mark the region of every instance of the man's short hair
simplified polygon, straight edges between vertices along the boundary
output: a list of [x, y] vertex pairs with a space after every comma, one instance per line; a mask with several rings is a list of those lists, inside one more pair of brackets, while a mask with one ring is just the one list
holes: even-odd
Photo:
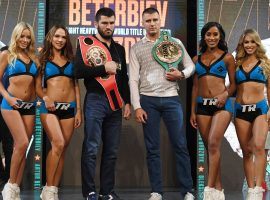
[[111, 17], [114, 16], [115, 18], [115, 13], [111, 8], [103, 7], [105, 8], [100, 8], [96, 13], [95, 17], [95, 21], [98, 22], [101, 18], [101, 16]]
[[152, 7], [148, 7], [150, 8], [146, 8], [143, 12], [142, 15], [146, 14], [150, 14], [157, 13], [159, 14], [159, 12], [156, 8]]

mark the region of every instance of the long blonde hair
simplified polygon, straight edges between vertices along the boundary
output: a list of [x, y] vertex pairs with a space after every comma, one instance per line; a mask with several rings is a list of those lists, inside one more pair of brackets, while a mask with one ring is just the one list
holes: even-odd
[[266, 51], [263, 46], [259, 35], [256, 30], [252, 29], [248, 29], [244, 31], [239, 40], [238, 45], [236, 51], [236, 61], [237, 67], [238, 67], [243, 64], [244, 60], [246, 59], [248, 55], [246, 53], [244, 49], [243, 43], [244, 43], [245, 36], [248, 35], [252, 38], [257, 45], [257, 48], [255, 54], [257, 59], [261, 62], [260, 65], [263, 69], [264, 74], [268, 77], [270, 76], [270, 61], [266, 55]]
[[31, 39], [30, 43], [26, 50], [26, 52], [30, 58], [30, 59], [35, 60], [35, 41], [34, 32], [32, 26], [27, 23], [23, 22], [19, 22], [15, 27], [12, 33], [10, 41], [8, 51], [9, 49], [9, 53], [8, 62], [9, 64], [13, 65], [13, 63], [18, 57], [19, 48], [18, 47], [17, 42], [20, 38], [22, 33], [25, 29], [28, 29], [30, 31]]

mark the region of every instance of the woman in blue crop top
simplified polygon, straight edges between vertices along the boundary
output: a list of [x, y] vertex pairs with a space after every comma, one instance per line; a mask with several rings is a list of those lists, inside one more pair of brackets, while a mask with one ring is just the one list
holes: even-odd
[[[236, 73], [237, 93], [235, 105], [235, 126], [238, 137], [243, 153], [243, 160], [244, 170], [247, 182], [249, 188], [247, 198], [248, 200], [255, 199], [263, 199], [263, 194], [262, 183], [264, 179], [266, 159], [265, 151], [264, 147], [270, 123], [267, 120], [268, 107], [270, 98], [270, 83], [269, 79], [270, 71], [270, 62], [267, 57], [258, 33], [253, 29], [246, 29], [239, 40], [236, 52], [236, 60], [237, 68]], [[265, 85], [267, 88], [268, 104], [264, 94]]]
[[1, 53], [0, 60], [0, 75], [1, 79], [5, 70], [9, 78], [9, 85], [6, 91], [0, 79], [0, 91], [3, 97], [3, 100], [1, 106], [1, 111], [4, 119], [12, 135], [14, 142], [14, 147], [11, 161], [10, 174], [10, 178], [3, 191], [2, 190], [3, 200], [20, 200], [20, 190], [19, 186], [22, 180], [26, 157], [25, 154], [31, 137], [33, 132], [35, 115], [35, 101], [36, 97], [35, 88], [35, 80], [34, 78], [37, 74], [37, 60], [35, 54], [35, 48], [34, 46], [35, 42], [33, 29], [28, 23], [22, 22], [16, 25], [12, 33], [8, 51], [7, 50]]
[[52, 147], [47, 156], [46, 169], [46, 186], [44, 187], [40, 196], [42, 200], [53, 199], [58, 200], [58, 185], [59, 185], [63, 169], [65, 153], [74, 131], [74, 128], [78, 128], [81, 123], [80, 92], [77, 80], [74, 79], [73, 55], [72, 48], [68, 31], [64, 26], [53, 26], [45, 37], [44, 46], [40, 53], [41, 72], [37, 78], [36, 83], [36, 90], [38, 95], [43, 101], [40, 108], [42, 124], [49, 139]]
[[[224, 193], [222, 189], [220, 167], [220, 147], [225, 132], [231, 120], [232, 112], [232, 107], [228, 98], [235, 90], [235, 62], [233, 56], [227, 52], [227, 45], [225, 41], [225, 33], [221, 25], [215, 22], [210, 22], [205, 24], [201, 31], [200, 51], [200, 55], [193, 58], [195, 64], [195, 70], [192, 93], [192, 102], [190, 122], [194, 128], [198, 129], [202, 137], [208, 156], [208, 183], [204, 190], [204, 200], [208, 200], [217, 199], [221, 200], [225, 199]], [[230, 87], [225, 87], [225, 77], [228, 72], [230, 83]]]

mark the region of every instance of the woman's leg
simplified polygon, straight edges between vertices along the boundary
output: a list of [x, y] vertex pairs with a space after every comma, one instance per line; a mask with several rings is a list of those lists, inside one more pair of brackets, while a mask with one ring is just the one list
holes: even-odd
[[268, 129], [268, 125], [266, 117], [266, 115], [259, 115], [255, 120], [253, 124], [252, 133], [253, 131], [253, 142], [254, 146], [253, 151], [255, 156], [254, 169], [256, 180], [256, 186], [261, 187], [264, 179], [265, 169], [266, 164], [265, 155], [265, 145]]
[[61, 155], [57, 169], [55, 175], [53, 183], [54, 186], [58, 186], [60, 182], [63, 170], [65, 155], [66, 150], [69, 144], [73, 134], [74, 130], [74, 118], [69, 118], [71, 119], [60, 120], [60, 123], [64, 139], [64, 147], [63, 152]]
[[[25, 153], [29, 143], [29, 140], [27, 135], [27, 131], [25, 127], [25, 125], [21, 116], [18, 111], [12, 110], [1, 110], [4, 119], [12, 135], [14, 142], [14, 148], [11, 160], [10, 175], [10, 183], [17, 183], [17, 180], [18, 176], [21, 176], [21, 172], [20, 171], [21, 165], [25, 165], [23, 163], [25, 159]], [[18, 178], [21, 179], [20, 177]]]
[[[222, 140], [225, 132], [231, 120], [231, 115], [232, 114], [227, 111], [220, 111], [216, 113], [215, 114], [212, 118], [211, 128], [210, 129], [208, 139], [208, 145], [209, 163], [208, 187], [212, 188], [216, 187], [217, 178], [221, 179], [220, 178], [220, 149]], [[216, 189], [220, 189], [222, 188], [220, 182], [221, 182], [219, 179], [219, 184]]]
[[42, 114], [41, 117], [41, 121], [47, 135], [51, 143], [52, 147], [47, 156], [46, 165], [46, 174], [47, 186], [53, 186], [54, 182], [54, 179], [59, 162], [61, 156], [63, 151], [64, 145], [64, 139], [59, 120], [58, 119], [55, 115], [51, 114]]
[[[23, 115], [22, 117], [24, 124], [27, 135], [28, 140], [29, 142], [33, 133], [34, 123], [35, 115]], [[16, 181], [17, 184], [20, 185], [23, 177], [23, 172], [25, 167], [26, 157], [27, 156], [25, 156], [21, 164]]]
[[[211, 126], [212, 120], [212, 116], [202, 115], [197, 115], [197, 121], [199, 126], [199, 130], [205, 147], [207, 151], [207, 159], [208, 165], [209, 167], [209, 162], [208, 145], [208, 141], [209, 133]], [[218, 177], [217, 175], [216, 182], [214, 188], [220, 190], [222, 189], [221, 178], [221, 174], [220, 176], [221, 171], [220, 167], [220, 163], [219, 161], [218, 173]]]
[[235, 120], [235, 125], [238, 138], [243, 154], [243, 160], [244, 170], [247, 182], [249, 188], [254, 188], [254, 171], [253, 158], [252, 145], [253, 147], [252, 140], [252, 123], [249, 122], [238, 118], [237, 118]]

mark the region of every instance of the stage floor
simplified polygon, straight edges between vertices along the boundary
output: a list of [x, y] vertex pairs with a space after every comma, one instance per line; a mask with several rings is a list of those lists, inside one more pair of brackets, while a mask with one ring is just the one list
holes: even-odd
[[[117, 194], [124, 200], [147, 200], [149, 197], [149, 192], [144, 189], [130, 190], [126, 189], [124, 190], [117, 190]], [[60, 189], [60, 200], [83, 200], [83, 198], [81, 194], [81, 189], [79, 188], [64, 188]], [[33, 191], [28, 190], [26, 191], [22, 191], [21, 194], [21, 199], [24, 200], [40, 200], [39, 196], [41, 191], [37, 190]], [[244, 200], [243, 195], [240, 191], [225, 191], [226, 199], [231, 200]], [[167, 190], [164, 194], [164, 200], [182, 200], [179, 193], [174, 190], [169, 189], [171, 190]], [[270, 200], [270, 192], [268, 192], [265, 196], [264, 200]], [[2, 200], [2, 196], [0, 196], [0, 200]]]

